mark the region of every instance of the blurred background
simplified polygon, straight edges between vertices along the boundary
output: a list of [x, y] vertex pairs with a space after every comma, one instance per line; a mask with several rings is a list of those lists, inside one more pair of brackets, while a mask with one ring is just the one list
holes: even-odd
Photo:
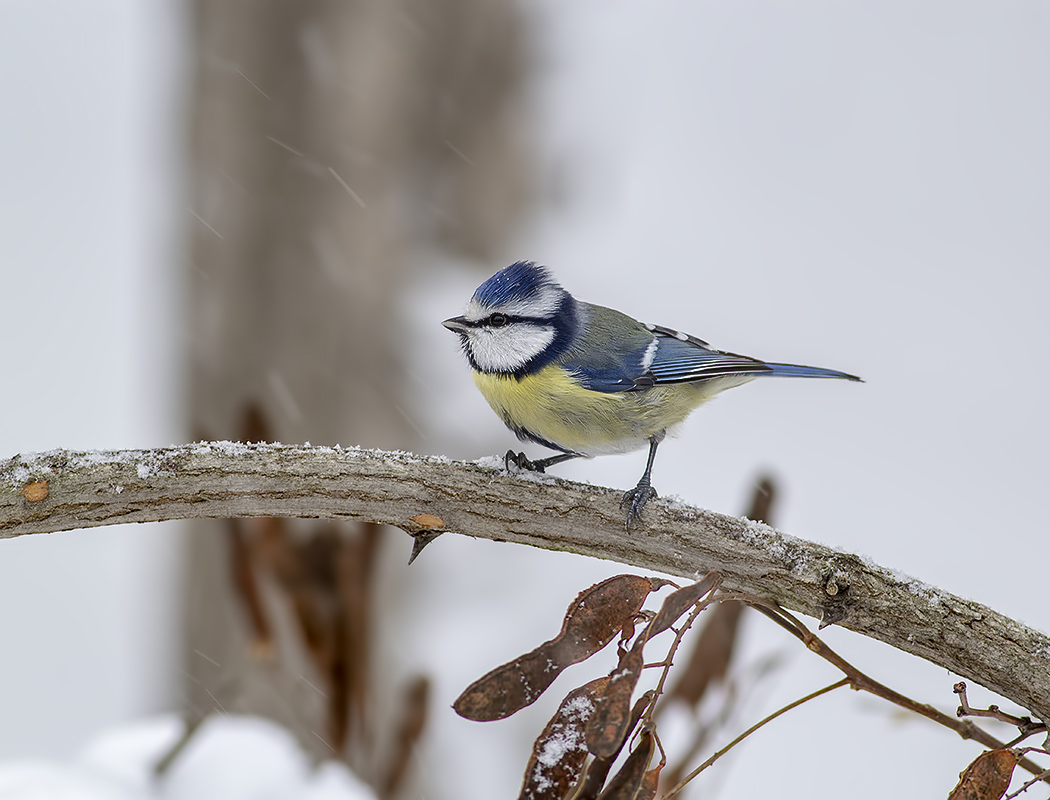
[[[0, 307], [10, 358], [0, 402], [0, 457], [55, 448], [151, 447], [207, 438], [376, 446], [474, 459], [517, 446], [475, 390], [454, 338], [440, 327], [490, 273], [519, 258], [545, 262], [575, 296], [692, 333], [733, 352], [852, 371], [867, 383], [762, 381], [719, 397], [661, 449], [653, 481], [662, 494], [725, 513], [743, 514], [758, 476], [771, 473], [780, 487], [772, 521], [785, 532], [868, 557], [1047, 631], [1044, 564], [1050, 550], [1039, 500], [1050, 477], [1045, 416], [1050, 142], [1050, 11], [1042, 2], [708, 2], [277, 2], [0, 0], [0, 276]], [[564, 692], [609, 666], [577, 667], [544, 700], [507, 721], [483, 725], [458, 718], [449, 705], [472, 679], [557, 633], [566, 604], [585, 586], [623, 569], [609, 563], [444, 535], [407, 569], [410, 540], [398, 531], [259, 521], [101, 529], [0, 541], [0, 602], [4, 606], [0, 690], [0, 792], [6, 796], [174, 797], [369, 796], [350, 778], [308, 768], [317, 759], [340, 757], [379, 797], [476, 798], [514, 796], [532, 742]], [[844, 691], [778, 719], [704, 776], [692, 796], [810, 796], [815, 778], [859, 798], [945, 795], [979, 748], [869, 698]], [[778, 667], [753, 684], [712, 751], [753, 721], [838, 677], [765, 621], [745, 618], [733, 670], [744, 677], [772, 658]], [[954, 675], [833, 628], [823, 638], [874, 678], [952, 713]], [[618, 488], [633, 487], [645, 463], [641, 454], [566, 463], [556, 475]], [[209, 752], [209, 724], [265, 716], [240, 744]], [[168, 783], [144, 784], [145, 768], [173, 749], [186, 727], [202, 726], [173, 759]], [[223, 774], [235, 762], [269, 777], [246, 789]], [[998, 701], [974, 686], [974, 705]]]

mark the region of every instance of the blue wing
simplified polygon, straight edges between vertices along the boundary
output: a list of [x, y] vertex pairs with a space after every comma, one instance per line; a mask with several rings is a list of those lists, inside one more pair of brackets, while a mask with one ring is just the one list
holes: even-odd
[[598, 363], [583, 364], [570, 362], [563, 365], [572, 372], [586, 389], [604, 393], [616, 393], [654, 386], [654, 379], [648, 373], [645, 363], [648, 349], [652, 345], [648, 342], [645, 346], [626, 349], [619, 353], [604, 351]]
[[756, 359], [713, 349], [703, 340], [659, 326], [652, 326], [657, 347], [648, 369], [653, 379], [653, 385], [702, 381], [731, 376], [769, 374], [775, 370], [769, 365]]
[[616, 354], [606, 350], [599, 365], [564, 364], [576, 374], [588, 390], [609, 393], [643, 390], [653, 386], [680, 383], [702, 382], [733, 376], [762, 376], [840, 378], [858, 381], [856, 376], [829, 369], [790, 364], [768, 363], [749, 357], [716, 350], [703, 340], [660, 326], [647, 326], [652, 335], [640, 346], [635, 346]]

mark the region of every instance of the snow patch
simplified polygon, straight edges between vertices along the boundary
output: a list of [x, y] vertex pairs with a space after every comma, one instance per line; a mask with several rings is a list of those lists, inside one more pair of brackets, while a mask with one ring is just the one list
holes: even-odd
[[212, 717], [205, 721], [161, 777], [154, 775], [154, 767], [182, 739], [186, 724], [175, 715], [163, 715], [118, 726], [100, 733], [75, 756], [67, 761], [36, 759], [0, 761], [0, 796], [6, 800], [41, 800], [45, 798], [68, 798], [78, 800], [195, 800], [212, 797], [227, 800], [273, 800], [291, 797], [304, 800], [376, 800], [374, 793], [342, 764], [332, 761], [315, 766], [287, 731], [268, 720], [241, 716]]
[[499, 470], [503, 470], [504, 466], [504, 460], [502, 457], [492, 456], [485, 456], [468, 463], [482, 468]]

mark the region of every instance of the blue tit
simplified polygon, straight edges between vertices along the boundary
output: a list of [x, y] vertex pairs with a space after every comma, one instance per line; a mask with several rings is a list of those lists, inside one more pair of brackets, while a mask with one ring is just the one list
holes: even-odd
[[538, 471], [573, 458], [630, 452], [648, 446], [648, 463], [637, 486], [623, 494], [627, 530], [655, 493], [650, 480], [658, 444], [699, 406], [722, 390], [744, 384], [762, 375], [859, 380], [855, 375], [817, 367], [772, 363], [713, 349], [707, 342], [669, 328], [644, 324], [618, 311], [574, 299], [543, 266], [520, 260], [492, 276], [476, 290], [463, 315], [444, 320], [443, 325], [458, 335], [478, 388], [494, 411], [518, 437], [558, 451], [557, 455], [534, 461], [512, 450], [505, 455], [505, 465]]

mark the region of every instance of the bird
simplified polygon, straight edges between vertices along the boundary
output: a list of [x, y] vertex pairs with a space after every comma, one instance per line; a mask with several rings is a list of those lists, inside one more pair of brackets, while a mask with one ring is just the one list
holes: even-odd
[[623, 494], [620, 506], [626, 510], [625, 530], [641, 518], [645, 505], [658, 495], [652, 485], [652, 471], [658, 445], [698, 407], [721, 391], [764, 376], [826, 378], [862, 381], [855, 375], [825, 368], [770, 362], [715, 349], [703, 340], [664, 326], [646, 324], [613, 309], [578, 300], [561, 286], [548, 268], [532, 261], [517, 261], [496, 273], [477, 288], [462, 315], [443, 320], [443, 326], [458, 335], [476, 385], [493, 410], [519, 439], [546, 447], [558, 454], [536, 460], [508, 449], [503, 466], [540, 472], [571, 459], [623, 453], [649, 448], [646, 468], [637, 485]]

